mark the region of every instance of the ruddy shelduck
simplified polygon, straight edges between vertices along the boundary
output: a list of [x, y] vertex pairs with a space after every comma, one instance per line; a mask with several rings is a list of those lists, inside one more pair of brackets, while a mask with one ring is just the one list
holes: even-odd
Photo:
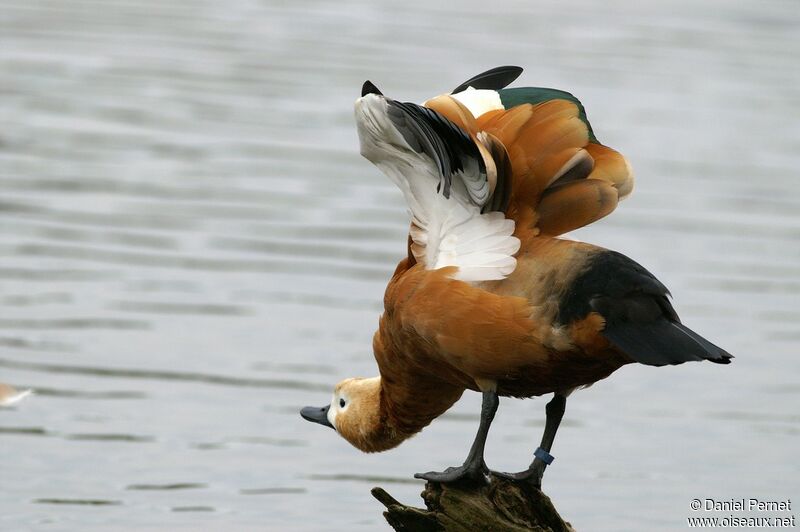
[[683, 325], [669, 301], [667, 288], [642, 266], [622, 254], [559, 236], [606, 216], [633, 188], [632, 168], [620, 153], [598, 142], [581, 103], [568, 92], [542, 88], [505, 88], [522, 73], [519, 67], [498, 67], [472, 78], [451, 92], [418, 105], [387, 98], [368, 80], [354, 106], [361, 153], [400, 187], [412, 215], [406, 254], [388, 284], [373, 347], [380, 375], [372, 378], [351, 378], [336, 384], [331, 403], [323, 408], [304, 407], [303, 418], [331, 427], [358, 449], [369, 453], [391, 449], [418, 432], [451, 407], [467, 388], [483, 393], [479, 430], [463, 465], [415, 476], [436, 482], [485, 481], [489, 472], [483, 458], [487, 434], [501, 396], [524, 398], [554, 393], [546, 407], [545, 432], [527, 471], [498, 475], [539, 486], [546, 466], [552, 461], [551, 447], [565, 409], [566, 399], [573, 390], [590, 385], [632, 362], [658, 366], [705, 360], [726, 365], [733, 356]]

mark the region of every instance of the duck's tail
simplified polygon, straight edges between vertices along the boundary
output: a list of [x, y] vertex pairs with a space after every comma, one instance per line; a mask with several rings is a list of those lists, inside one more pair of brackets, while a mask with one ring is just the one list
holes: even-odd
[[726, 351], [707, 340], [683, 324], [668, 298], [669, 292], [665, 286], [640, 264], [617, 252], [602, 250], [594, 255], [581, 275], [573, 281], [565, 298], [561, 301], [558, 322], [570, 323], [594, 311], [603, 318], [604, 325], [600, 332], [612, 345], [636, 362], [656, 366], [680, 364], [684, 362], [706, 360], [727, 365], [733, 357]]
[[685, 362], [706, 360], [724, 365], [730, 363], [733, 356], [726, 351], [707, 340], [681, 323], [664, 319], [660, 319], [649, 324], [633, 323], [617, 324], [606, 329], [602, 334], [617, 347], [640, 363], [657, 366], [681, 364]]

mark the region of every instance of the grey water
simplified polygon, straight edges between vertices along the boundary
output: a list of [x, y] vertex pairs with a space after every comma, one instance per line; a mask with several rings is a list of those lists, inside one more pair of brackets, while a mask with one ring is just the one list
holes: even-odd
[[[576, 530], [677, 530], [687, 524], [694, 498], [799, 498], [800, 292], [800, 13], [795, 2], [667, 1], [462, 2], [450, 7], [420, 0], [357, 2], [226, 0], [0, 0], [0, 381], [37, 393], [0, 414], [0, 531], [20, 530], [387, 530], [370, 488], [380, 484], [401, 501], [422, 505], [413, 473], [457, 464], [463, 460], [476, 427], [479, 398], [469, 392], [454, 409], [397, 450], [364, 456], [328, 430], [301, 421], [298, 408], [328, 402], [335, 381], [377, 373], [370, 347], [386, 281], [404, 252], [407, 218], [400, 193], [359, 154], [351, 107], [367, 77], [389, 95], [414, 102], [447, 91], [479, 71], [505, 63], [526, 67], [520, 84], [565, 88], [583, 100], [599, 139], [629, 156], [638, 175], [636, 192], [609, 217], [573, 236], [620, 251], [641, 262], [670, 287], [683, 321], [737, 356], [732, 365], [690, 364], [672, 368], [628, 367], [570, 398], [544, 488]], [[487, 463], [497, 470], [524, 468], [543, 430], [545, 400], [503, 400], [488, 442]]]

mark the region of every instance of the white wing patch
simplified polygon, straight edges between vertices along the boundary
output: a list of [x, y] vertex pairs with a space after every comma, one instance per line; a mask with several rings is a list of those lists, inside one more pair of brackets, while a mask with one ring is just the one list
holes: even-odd
[[465, 91], [449, 95], [464, 105], [476, 118], [492, 110], [503, 110], [505, 109], [502, 103], [498, 92], [494, 90], [482, 89], [476, 89], [469, 87]]
[[410, 233], [414, 243], [421, 248], [414, 256], [431, 270], [449, 266], [459, 267], [455, 278], [465, 281], [482, 281], [503, 279], [512, 273], [516, 266], [516, 259], [512, 256], [519, 250], [520, 242], [513, 234], [516, 225], [513, 220], [505, 219], [502, 213], [496, 212], [481, 214], [476, 210], [466, 208], [455, 201], [445, 200], [449, 205], [438, 205], [438, 211], [432, 216], [428, 216], [428, 223], [424, 224], [417, 216], [412, 214], [414, 219]]
[[428, 157], [425, 166], [410, 164], [406, 167], [413, 171], [400, 172], [398, 166], [385, 163], [377, 164], [401, 189], [408, 205], [412, 219], [411, 229], [412, 251], [417, 261], [431, 270], [454, 265], [459, 268], [455, 278], [460, 280], [473, 282], [503, 279], [512, 273], [516, 266], [516, 259], [512, 256], [519, 250], [520, 240], [513, 236], [516, 222], [505, 218], [502, 212], [492, 212], [481, 214], [478, 206], [463, 201], [463, 194], [452, 194], [450, 200], [435, 191], [439, 176], [433, 173], [433, 162]]
[[[362, 155], [378, 167], [400, 188], [408, 205], [412, 220], [410, 234], [412, 241], [411, 249], [417, 261], [430, 270], [454, 265], [459, 269], [453, 278], [473, 282], [503, 279], [512, 273], [517, 265], [513, 255], [519, 250], [520, 240], [513, 236], [516, 223], [499, 212], [480, 213], [481, 206], [474, 203], [466, 185], [474, 181], [473, 176], [457, 174], [453, 176], [453, 189], [449, 199], [436, 190], [441, 178], [437, 166], [431, 157], [413, 150], [397, 132], [386, 115], [386, 102], [377, 96], [368, 95], [356, 101], [356, 117]], [[478, 171], [469, 166], [466, 171]]]

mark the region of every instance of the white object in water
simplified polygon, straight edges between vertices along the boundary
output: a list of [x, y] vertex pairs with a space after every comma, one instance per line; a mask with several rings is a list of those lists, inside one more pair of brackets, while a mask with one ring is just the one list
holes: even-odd
[[10, 406], [20, 401], [34, 392], [30, 389], [20, 391], [9, 385], [0, 382], [0, 407]]

